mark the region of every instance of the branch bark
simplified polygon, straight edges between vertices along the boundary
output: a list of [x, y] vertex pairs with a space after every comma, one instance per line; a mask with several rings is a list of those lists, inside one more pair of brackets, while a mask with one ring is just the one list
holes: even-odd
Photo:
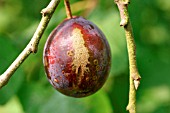
[[19, 67], [24, 61], [31, 53], [36, 53], [37, 51], [39, 42], [49, 22], [54, 12], [60, 1], [61, 0], [51, 0], [51, 1], [46, 8], [45, 8], [41, 11], [42, 15], [42, 18], [32, 38], [26, 47], [15, 60], [8, 68], [0, 77], [0, 88], [1, 88], [6, 85], [13, 74]]
[[130, 82], [129, 97], [129, 102], [126, 109], [131, 113], [136, 113], [136, 90], [137, 90], [140, 83], [140, 80], [141, 78], [138, 71], [136, 63], [136, 47], [133, 34], [132, 28], [129, 17], [128, 10], [128, 4], [131, 2], [128, 0], [115, 0], [115, 2], [117, 5], [120, 12], [121, 22], [120, 21], [120, 26], [124, 27], [126, 37], [128, 53], [129, 59], [129, 64], [130, 76], [129, 80], [130, 78]]

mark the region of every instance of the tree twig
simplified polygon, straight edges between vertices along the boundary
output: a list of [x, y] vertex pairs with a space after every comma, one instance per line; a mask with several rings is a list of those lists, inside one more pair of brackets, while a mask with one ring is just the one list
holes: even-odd
[[136, 64], [136, 47], [133, 36], [132, 28], [129, 17], [128, 10], [128, 4], [131, 2], [128, 0], [115, 0], [115, 2], [117, 5], [120, 12], [121, 22], [120, 21], [120, 26], [123, 26], [124, 28], [127, 42], [127, 46], [129, 59], [129, 63], [130, 77], [130, 81], [129, 98], [129, 102], [126, 109], [131, 113], [136, 113], [136, 90], [137, 90], [140, 83], [140, 80], [141, 78], [138, 71]]
[[46, 8], [45, 8], [41, 11], [42, 15], [42, 18], [32, 38], [26, 47], [15, 60], [8, 68], [0, 77], [0, 88], [1, 88], [6, 85], [9, 80], [13, 74], [24, 61], [31, 53], [36, 53], [37, 51], [39, 42], [49, 22], [54, 12], [60, 1], [61, 0], [51, 0], [51, 1]]

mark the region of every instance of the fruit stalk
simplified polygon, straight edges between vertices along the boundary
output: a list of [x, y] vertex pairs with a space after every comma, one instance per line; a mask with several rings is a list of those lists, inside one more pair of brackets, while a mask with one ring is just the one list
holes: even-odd
[[6, 85], [9, 80], [13, 74], [19, 67], [24, 61], [31, 53], [36, 53], [37, 51], [39, 42], [49, 22], [56, 8], [60, 2], [60, 0], [51, 0], [51, 1], [48, 6], [41, 11], [42, 15], [42, 18], [32, 38], [26, 47], [15, 60], [8, 68], [0, 77], [0, 88], [1, 88]]
[[136, 90], [137, 90], [140, 83], [140, 80], [141, 78], [138, 71], [136, 64], [136, 47], [133, 34], [128, 12], [128, 4], [131, 2], [128, 0], [115, 0], [115, 2], [117, 5], [120, 12], [121, 22], [120, 21], [120, 26], [123, 26], [124, 28], [127, 42], [127, 46], [129, 59], [129, 63], [130, 77], [130, 82], [129, 97], [129, 101], [128, 105], [126, 109], [131, 113], [136, 113]]
[[72, 18], [72, 14], [70, 6], [70, 4], [69, 0], [64, 0], [65, 10], [66, 8], [66, 14], [68, 19]]

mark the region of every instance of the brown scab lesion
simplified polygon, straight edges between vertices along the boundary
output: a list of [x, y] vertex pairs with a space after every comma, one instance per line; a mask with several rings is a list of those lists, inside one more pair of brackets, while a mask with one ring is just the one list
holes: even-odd
[[86, 73], [89, 73], [90, 71], [89, 67], [88, 69], [87, 67], [85, 70]]
[[76, 66], [74, 64], [72, 67], [73, 72], [74, 71], [76, 70]]
[[98, 60], [96, 59], [94, 60], [93, 61], [94, 65], [98, 65]]
[[63, 75], [65, 73], [63, 69], [62, 72]]
[[73, 58], [72, 66], [72, 70], [76, 72], [74, 73], [78, 75], [76, 76], [77, 78], [78, 84], [81, 84], [81, 82], [85, 75], [85, 73], [89, 73], [90, 71], [89, 67], [86, 66], [90, 63], [89, 61], [89, 57], [90, 57], [88, 49], [85, 45], [85, 43], [82, 32], [81, 33], [81, 29], [75, 28], [75, 30], [74, 28], [72, 32], [73, 46], [74, 54], [72, 58]]
[[64, 73], [64, 76], [67, 77], [69, 76], [69, 73]]
[[100, 70], [100, 65], [99, 67], [98, 60], [96, 59], [94, 60], [93, 61], [94, 65], [97, 65], [95, 67], [97, 72], [98, 71]]
[[69, 50], [71, 51], [67, 51], [67, 56], [71, 57], [72, 56], [74, 55], [73, 50]]
[[96, 67], [96, 71], [99, 71], [100, 70], [100, 66], [98, 64]]
[[55, 77], [54, 82], [59, 83], [58, 79], [56, 78]]
[[96, 81], [94, 80], [97, 80], [97, 76], [93, 76], [92, 79], [92, 80]]
[[89, 81], [89, 77], [86, 77], [85, 80], [88, 81]]
[[[51, 74], [47, 74], [48, 79], [51, 79]], [[49, 73], [49, 72], [48, 71], [48, 73]]]
[[44, 65], [47, 66], [48, 66], [47, 57], [44, 57]]
[[67, 73], [63, 70], [62, 69], [62, 74], [66, 77], [70, 76], [69, 75], [69, 73]]
[[75, 73], [80, 75], [80, 78], [83, 77], [85, 72], [89, 72], [89, 70], [90, 72], [89, 67], [87, 67], [87, 64], [89, 64], [89, 59], [90, 55], [89, 55], [87, 47], [85, 46], [85, 42], [83, 36], [83, 34], [82, 34], [80, 29], [76, 28], [75, 28], [72, 33], [73, 42], [74, 56], [73, 54], [72, 70], [76, 71], [75, 72]]

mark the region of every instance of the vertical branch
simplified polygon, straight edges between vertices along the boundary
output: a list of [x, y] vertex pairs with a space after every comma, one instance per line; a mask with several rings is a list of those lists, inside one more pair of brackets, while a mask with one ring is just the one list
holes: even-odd
[[[136, 91], [139, 85], [140, 76], [137, 69], [136, 62], [136, 48], [132, 32], [132, 30], [130, 22], [128, 22], [126, 27], [124, 27], [126, 36], [127, 44], [129, 59], [129, 64], [130, 76], [129, 80], [130, 78], [130, 82], [129, 97], [129, 103], [127, 107], [127, 111], [128, 109], [130, 113], [136, 113]], [[137, 81], [139, 82], [136, 82]]]
[[49, 22], [54, 12], [60, 1], [61, 0], [51, 0], [51, 1], [47, 7], [41, 11], [42, 15], [42, 18], [32, 38], [26, 47], [15, 60], [8, 68], [0, 77], [0, 88], [1, 88], [5, 85], [6, 85], [9, 80], [13, 74], [19, 67], [24, 61], [31, 53], [36, 53], [37, 51], [39, 42]]
[[137, 90], [140, 83], [140, 80], [141, 78], [138, 71], [136, 64], [136, 47], [133, 34], [132, 27], [130, 21], [128, 12], [128, 8], [129, 0], [115, 0], [115, 2], [117, 5], [120, 12], [121, 21], [119, 25], [124, 27], [126, 37], [127, 45], [129, 60], [130, 79], [130, 81], [129, 98], [129, 102], [126, 109], [131, 113], [136, 113], [136, 90]]

